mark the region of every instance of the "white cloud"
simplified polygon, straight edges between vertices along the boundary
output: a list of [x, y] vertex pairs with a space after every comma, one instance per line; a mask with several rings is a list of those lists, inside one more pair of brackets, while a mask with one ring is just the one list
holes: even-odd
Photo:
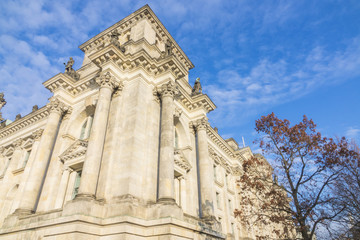
[[360, 128], [353, 127], [349, 127], [346, 132], [345, 134], [348, 138], [353, 139], [355, 139], [359, 137], [360, 135]]

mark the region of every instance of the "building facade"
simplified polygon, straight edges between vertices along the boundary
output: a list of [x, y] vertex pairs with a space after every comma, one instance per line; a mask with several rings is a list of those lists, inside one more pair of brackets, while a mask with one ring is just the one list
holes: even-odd
[[215, 109], [215, 105], [207, 95], [202, 93], [200, 81], [196, 80], [194, 87], [189, 84], [188, 71], [194, 66], [149, 7], [145, 6], [79, 46], [84, 53], [82, 68], [75, 71], [72, 67], [75, 62], [71, 58], [65, 68], [65, 72], [56, 75], [42, 84], [53, 93], [48, 104], [41, 108], [34, 106], [33, 111], [24, 117], [18, 116], [13, 123], [3, 120], [0, 132], [0, 239], [95, 239], [252, 239], [257, 230], [246, 227], [233, 216], [234, 209], [241, 204], [237, 195], [242, 194], [236, 184], [236, 179], [241, 173], [241, 163], [243, 159], [251, 157], [252, 153], [248, 147], [240, 148], [235, 140], [222, 138], [208, 123], [207, 113]]

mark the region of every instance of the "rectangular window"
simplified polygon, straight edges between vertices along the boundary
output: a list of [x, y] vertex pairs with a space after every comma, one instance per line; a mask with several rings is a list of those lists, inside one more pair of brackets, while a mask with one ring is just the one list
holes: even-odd
[[219, 192], [216, 192], [216, 198], [217, 206], [220, 210], [221, 206], [220, 201], [220, 196]]
[[231, 226], [232, 234], [236, 233], [234, 231], [234, 223], [231, 223]]
[[229, 198], [228, 201], [228, 206], [230, 214], [234, 213], [233, 212], [233, 211], [232, 208], [233, 210], [232, 203], [232, 202]]
[[216, 165], [213, 165], [214, 177], [215, 180], [217, 180], [217, 169]]
[[29, 158], [31, 151], [32, 150], [28, 150], [25, 154], [25, 155], [22, 167], [25, 167], [29, 159]]
[[228, 188], [229, 188], [229, 183], [228, 179], [229, 175], [227, 174], [225, 174], [225, 181]]
[[75, 182], [74, 187], [73, 193], [72, 196], [71, 200], [72, 199], [74, 199], [78, 193], [79, 188], [80, 184], [81, 176], [81, 171], [78, 171], [76, 174]]

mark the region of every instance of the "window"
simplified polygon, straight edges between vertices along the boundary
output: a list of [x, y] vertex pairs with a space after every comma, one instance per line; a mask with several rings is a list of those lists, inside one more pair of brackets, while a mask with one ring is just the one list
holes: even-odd
[[80, 138], [81, 140], [89, 138], [90, 134], [90, 132], [92, 125], [93, 117], [91, 116], [89, 116], [82, 126], [81, 129]]
[[178, 149], [179, 147], [178, 138], [178, 134], [176, 130], [175, 131], [175, 138], [174, 145], [175, 149]]
[[218, 192], [216, 192], [216, 198], [217, 206], [220, 210], [221, 208], [220, 193]]
[[23, 169], [26, 165], [29, 159], [30, 153], [31, 155], [31, 150], [27, 150], [29, 151], [26, 151], [23, 163], [22, 167]]
[[76, 174], [75, 182], [73, 191], [72, 196], [71, 200], [72, 199], [74, 199], [78, 193], [79, 188], [80, 184], [81, 175], [81, 171], [78, 171]]
[[233, 210], [232, 203], [232, 202], [229, 198], [228, 201], [228, 206], [230, 214], [234, 213], [233, 212], [233, 211], [232, 208]]
[[215, 165], [213, 165], [214, 177], [215, 180], [217, 180], [217, 166]]
[[229, 183], [228, 178], [229, 176], [226, 172], [225, 177], [225, 181], [228, 188], [229, 188]]

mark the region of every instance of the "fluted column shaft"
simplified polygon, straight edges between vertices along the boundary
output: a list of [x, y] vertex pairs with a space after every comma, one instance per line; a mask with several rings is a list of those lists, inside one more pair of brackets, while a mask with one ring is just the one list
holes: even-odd
[[91, 131], [82, 173], [80, 185], [79, 189], [79, 193], [76, 198], [95, 198], [96, 191], [99, 172], [100, 168], [103, 149], [109, 113], [111, 98], [113, 91], [118, 85], [114, 77], [108, 72], [95, 79], [100, 86], [99, 96], [93, 119], [93, 123]]
[[35, 157], [30, 173], [28, 181], [26, 183], [23, 196], [20, 203], [19, 208], [16, 212], [30, 213], [34, 210], [39, 192], [46, 172], [47, 165], [51, 155], [53, 146], [56, 138], [58, 127], [63, 113], [69, 109], [62, 103], [58, 100], [54, 100], [48, 104], [48, 108], [50, 113], [48, 119], [47, 123], [42, 135]]
[[159, 190], [158, 201], [166, 201], [175, 202], [174, 195], [174, 136], [174, 96], [178, 93], [174, 83], [171, 81], [161, 86], [158, 90], [159, 95], [160, 93], [162, 107], [161, 118], [161, 125], [160, 148], [159, 178]]
[[206, 130], [208, 123], [206, 118], [202, 118], [204, 119], [199, 119], [196, 123], [197, 139], [199, 163], [200, 187], [201, 207], [202, 213], [201, 217], [206, 219], [214, 217], [213, 195], [214, 191], [213, 167], [209, 156], [208, 147], [208, 142]]

